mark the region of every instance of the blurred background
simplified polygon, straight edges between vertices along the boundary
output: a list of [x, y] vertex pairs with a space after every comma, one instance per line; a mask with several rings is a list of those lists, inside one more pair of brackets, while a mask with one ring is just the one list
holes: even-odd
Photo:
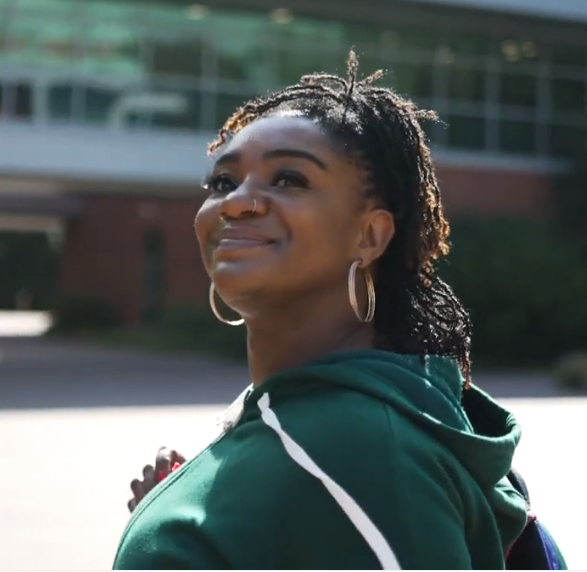
[[[576, 439], [586, 430], [587, 340], [587, 2], [580, 0], [223, 0], [197, 4], [181, 0], [0, 0], [0, 446], [11, 467], [32, 468], [0, 475], [0, 567], [16, 569], [92, 569], [108, 567], [125, 518], [126, 484], [169, 435], [171, 445], [194, 451], [208, 438], [214, 415], [246, 384], [243, 331], [218, 324], [207, 308], [207, 281], [192, 228], [193, 218], [204, 197], [200, 182], [209, 167], [204, 148], [228, 115], [250, 97], [292, 83], [311, 71], [344, 72], [349, 47], [357, 49], [363, 74], [387, 69], [383, 83], [440, 114], [442, 122], [426, 126], [453, 229], [453, 252], [440, 270], [471, 310], [474, 322], [473, 360], [476, 381], [514, 408], [528, 429], [520, 462], [576, 567], [587, 563], [576, 528], [577, 490], [585, 475]], [[551, 489], [559, 470], [572, 470], [564, 491]]]

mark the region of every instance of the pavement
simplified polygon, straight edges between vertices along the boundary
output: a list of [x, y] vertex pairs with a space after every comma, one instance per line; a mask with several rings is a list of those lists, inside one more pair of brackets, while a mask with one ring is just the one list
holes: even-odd
[[[159, 445], [168, 444], [189, 455], [199, 452], [216, 434], [215, 417], [248, 383], [245, 367], [193, 357], [149, 354], [140, 352], [98, 349], [81, 344], [66, 343], [31, 337], [0, 338], [0, 536], [0, 570], [93, 570], [110, 568], [119, 538], [127, 520], [128, 483], [153, 456]], [[516, 465], [524, 474], [530, 487], [536, 512], [545, 521], [565, 551], [572, 569], [587, 569], [587, 552], [584, 546], [584, 525], [580, 516], [586, 512], [587, 502], [583, 492], [586, 466], [582, 438], [587, 432], [587, 398], [558, 396], [546, 378], [497, 375], [478, 377], [475, 382], [492, 392], [521, 419], [525, 436], [516, 458]]]

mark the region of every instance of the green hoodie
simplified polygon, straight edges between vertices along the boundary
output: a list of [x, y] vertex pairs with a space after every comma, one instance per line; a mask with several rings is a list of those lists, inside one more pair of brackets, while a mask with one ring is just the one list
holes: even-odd
[[447, 358], [410, 356], [374, 350], [341, 353], [302, 368], [279, 373], [250, 391], [229, 410], [228, 428], [219, 439], [157, 487], [139, 505], [122, 538], [115, 562], [115, 569], [504, 569], [504, 552], [522, 530], [526, 521], [525, 502], [505, 480], [521, 432], [515, 418], [475, 387], [467, 391], [467, 407], [476, 418], [475, 432], [461, 404], [463, 379], [455, 362]]

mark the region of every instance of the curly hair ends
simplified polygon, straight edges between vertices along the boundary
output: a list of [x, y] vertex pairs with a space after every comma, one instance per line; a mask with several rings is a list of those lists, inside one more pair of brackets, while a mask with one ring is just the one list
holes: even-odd
[[395, 215], [396, 233], [387, 250], [378, 261], [376, 276], [377, 306], [375, 321], [378, 347], [401, 353], [448, 356], [458, 361], [467, 387], [470, 381], [471, 320], [468, 313], [453, 291], [435, 272], [436, 261], [449, 253], [449, 224], [445, 216], [438, 180], [422, 123], [437, 120], [435, 112], [419, 109], [415, 103], [402, 97], [390, 88], [373, 85], [384, 73], [380, 70], [362, 79], [358, 78], [358, 58], [352, 50], [349, 54], [346, 77], [320, 73], [303, 76], [298, 84], [292, 85], [266, 96], [257, 97], [240, 108], [229, 118], [219, 132], [218, 138], [209, 145], [210, 154], [224, 145], [229, 138], [257, 119], [268, 115], [294, 111], [320, 123], [346, 153], [350, 153], [364, 166], [366, 177], [365, 195], [374, 198]]

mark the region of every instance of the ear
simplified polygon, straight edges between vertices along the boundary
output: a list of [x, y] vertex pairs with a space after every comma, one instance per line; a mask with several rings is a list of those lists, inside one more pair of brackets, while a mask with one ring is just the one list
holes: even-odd
[[395, 221], [392, 213], [386, 210], [379, 208], [368, 210], [365, 214], [364, 213], [358, 257], [363, 261], [362, 267], [368, 266], [380, 257], [386, 250], [395, 233]]

